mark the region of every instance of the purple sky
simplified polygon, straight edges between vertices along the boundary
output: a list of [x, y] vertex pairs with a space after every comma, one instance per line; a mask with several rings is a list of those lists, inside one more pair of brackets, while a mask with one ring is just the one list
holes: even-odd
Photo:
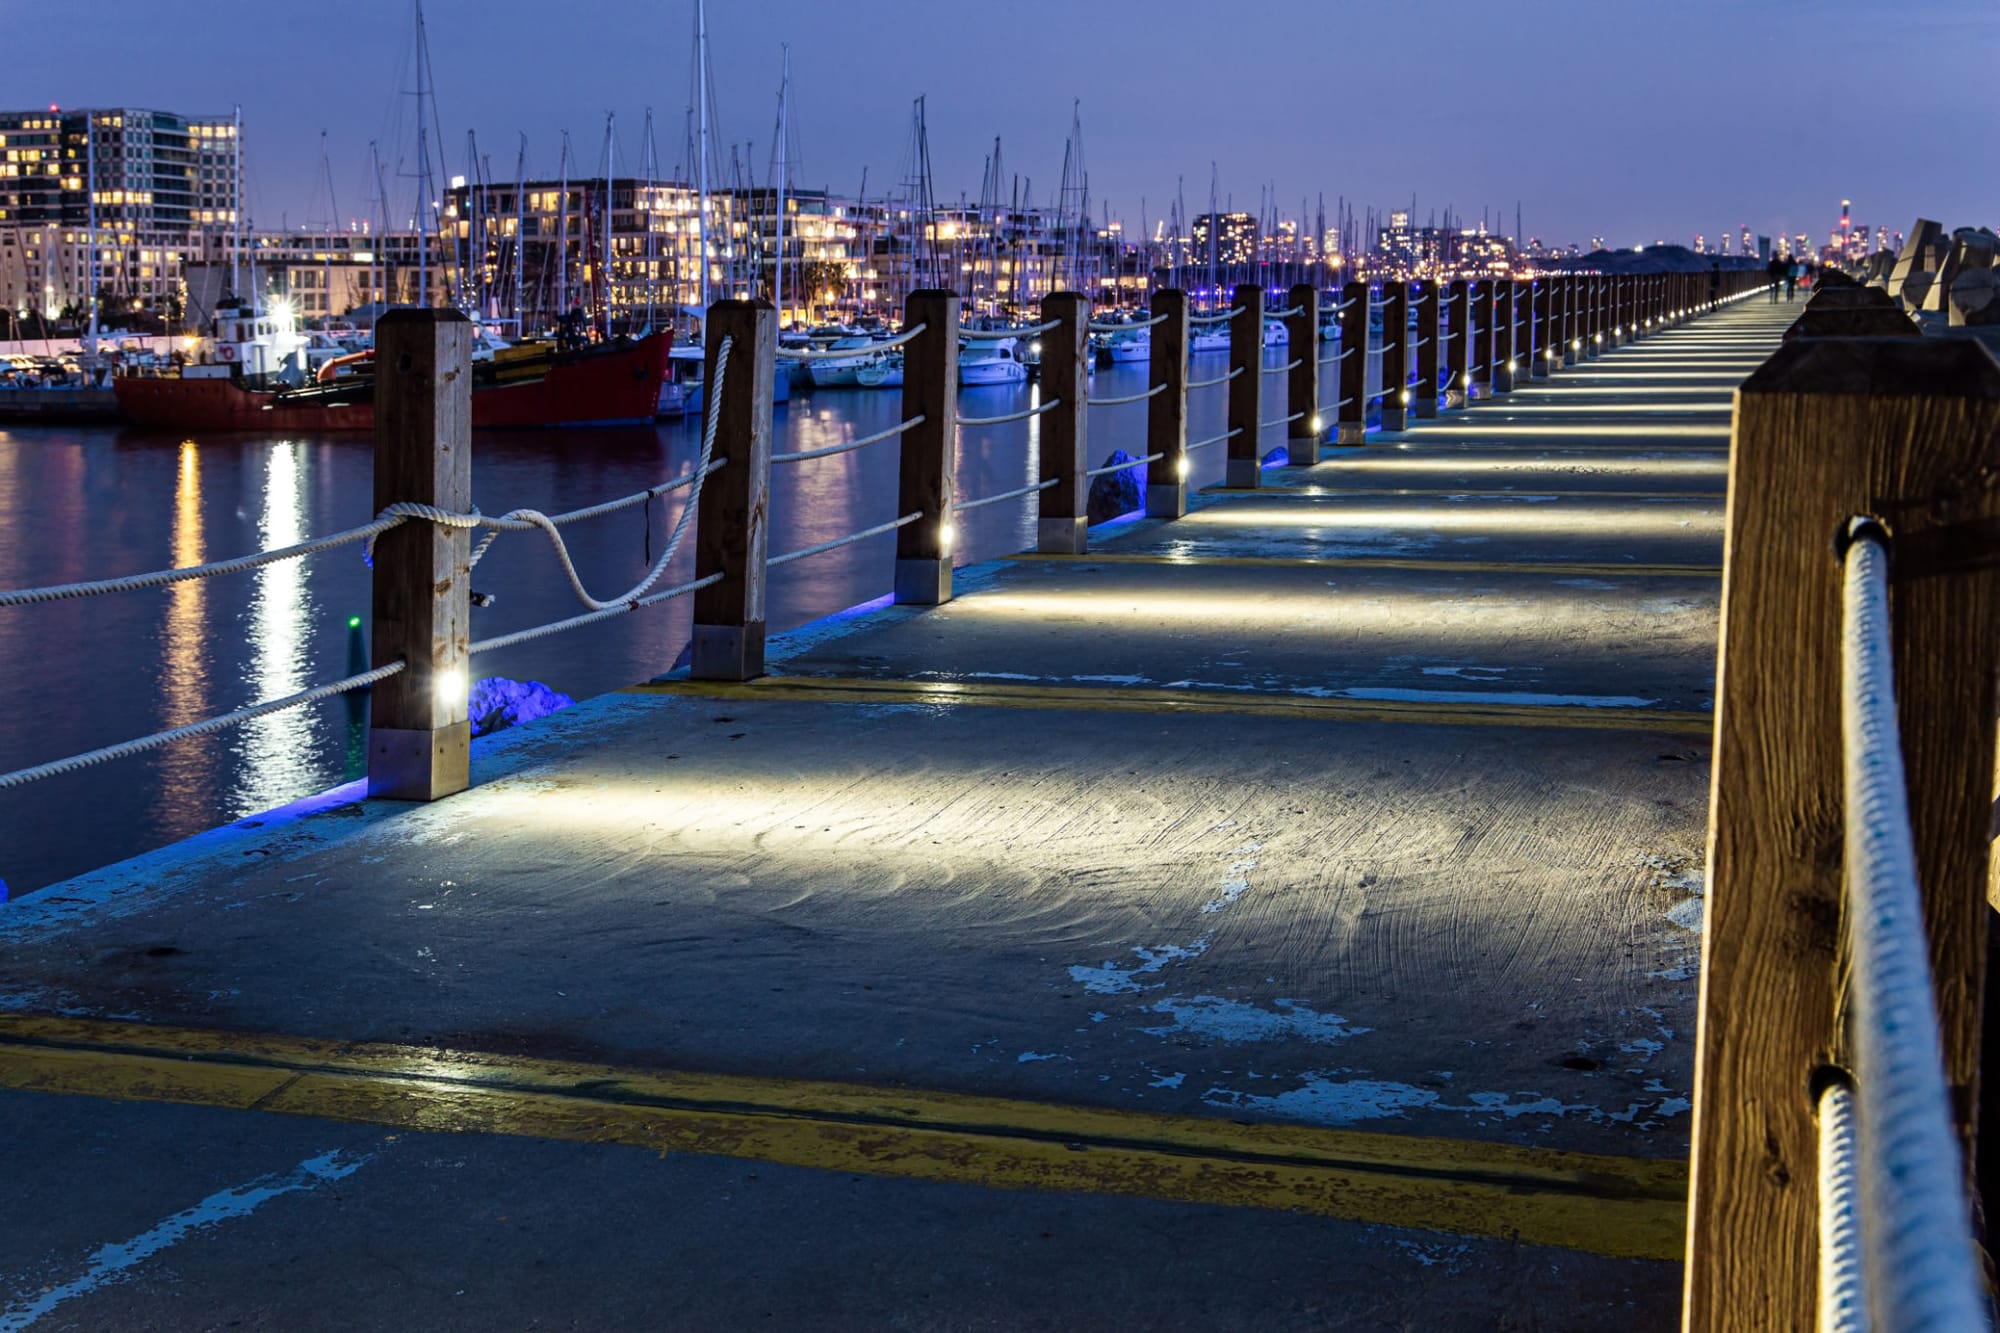
[[[1183, 175], [1190, 211], [1205, 209], [1211, 159], [1236, 207], [1255, 210], [1260, 187], [1272, 182], [1287, 215], [1321, 192], [1383, 207], [1451, 205], [1474, 220], [1490, 205], [1510, 232], [1517, 198], [1529, 233], [1554, 241], [1685, 239], [1747, 222], [1758, 232], [1825, 234], [1846, 194], [1859, 221], [1904, 229], [1920, 213], [1954, 225], [2000, 221], [2000, 178], [1981, 149], [2000, 37], [2000, 11], [1985, 0], [1766, 0], [1517, 4], [1279, 0], [1091, 4], [1065, 0], [709, 0], [719, 129], [730, 141], [754, 140], [758, 180], [766, 176], [782, 42], [791, 45], [801, 183], [853, 193], [866, 165], [871, 196], [900, 177], [912, 97], [927, 93], [934, 174], [940, 197], [977, 196], [984, 156], [1000, 133], [1007, 167], [1045, 200], [1058, 183], [1072, 98], [1080, 98], [1093, 194], [1136, 229], [1142, 204], [1157, 221]], [[325, 128], [340, 214], [365, 214], [367, 141], [379, 138], [390, 161], [415, 159], [409, 74], [409, 0], [351, 0], [332, 8], [264, 7], [212, 24], [149, 0], [113, 0], [82, 22], [64, 4], [6, 4], [8, 37], [10, 105], [132, 105], [211, 113], [242, 103], [252, 174], [250, 206], [259, 227], [314, 216], [319, 131]], [[426, 0], [447, 174], [463, 172], [468, 127], [500, 177], [512, 177], [518, 133], [528, 134], [529, 173], [554, 174], [565, 127], [584, 175], [600, 169], [605, 112], [617, 112], [620, 170], [635, 172], [644, 110], [656, 111], [664, 170], [678, 161], [690, 83], [693, 0]], [[1215, 14], [1247, 16], [1235, 34], [1219, 29]], [[407, 213], [412, 186], [391, 180]]]

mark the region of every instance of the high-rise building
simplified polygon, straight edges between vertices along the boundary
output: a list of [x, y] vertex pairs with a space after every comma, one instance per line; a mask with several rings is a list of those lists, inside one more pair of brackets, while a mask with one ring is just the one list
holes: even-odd
[[1211, 233], [1216, 237], [1216, 260], [1223, 264], [1250, 263], [1256, 258], [1259, 246], [1259, 227], [1255, 216], [1244, 211], [1222, 214], [1202, 214], [1194, 217], [1191, 228], [1193, 262], [1202, 263], [1209, 257]]
[[0, 112], [0, 306], [19, 312], [88, 308], [94, 287], [100, 303], [118, 310], [165, 308], [179, 297], [182, 264], [222, 252], [238, 223], [242, 161], [239, 128], [233, 117], [202, 117], [130, 107], [62, 111], [53, 107], [45, 111]]

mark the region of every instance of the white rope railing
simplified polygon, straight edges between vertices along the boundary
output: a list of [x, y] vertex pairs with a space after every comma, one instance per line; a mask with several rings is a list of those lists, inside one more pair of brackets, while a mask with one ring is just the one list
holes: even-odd
[[958, 513], [1001, 502], [1026, 496], [1052, 487], [1060, 483], [1064, 478], [1056, 477], [998, 494], [977, 499], [957, 502], [951, 506], [951, 512]]
[[1287, 373], [1305, 364], [1305, 357], [1299, 357], [1283, 365], [1264, 368], [1264, 373], [1273, 375]]
[[1164, 452], [1154, 452], [1138, 458], [1134, 458], [1123, 462], [1109, 464], [1087, 471], [1083, 474], [1086, 480], [1151, 463], [1165, 457]]
[[927, 323], [920, 323], [891, 338], [871, 342], [864, 347], [815, 349], [809, 348], [778, 348], [777, 355], [783, 359], [805, 361], [833, 361], [861, 359], [904, 346], [926, 331]]
[[1090, 332], [1110, 334], [1122, 332], [1147, 330], [1165, 321], [1168, 316], [1163, 312], [1146, 319], [1126, 322], [1091, 322], [1088, 326]]
[[1278, 310], [1266, 311], [1264, 318], [1269, 319], [1283, 319], [1293, 317], [1304, 313], [1304, 305], [1297, 305]]
[[1341, 408], [1351, 404], [1356, 400], [1351, 396], [1346, 396], [1328, 404], [1321, 404], [1318, 410], [1323, 414], [1328, 411], [1337, 411]]
[[1964, 1172], [1954, 1131], [1919, 888], [1894, 692], [1889, 616], [1888, 553], [1878, 527], [1858, 522], [1846, 553], [1843, 595], [1842, 698], [1846, 881], [1853, 956], [1856, 1065], [1860, 1119], [1860, 1176], [1867, 1286], [1882, 1327], [1968, 1331], [1986, 1326], [1964, 1188]]
[[349, 544], [368, 541], [408, 520], [400, 516], [380, 517], [366, 524], [297, 544], [205, 564], [92, 581], [0, 592], [0, 607], [35, 604], [160, 587], [193, 580], [241, 572], [274, 563], [301, 558]]
[[1190, 391], [1212, 387], [1226, 383], [1244, 373], [1247, 367], [1239, 366], [1224, 374], [1211, 378], [1198, 381], [1191, 381], [1185, 386]]
[[1248, 307], [1236, 306], [1223, 311], [1202, 315], [1189, 315], [1189, 324], [1211, 324], [1223, 322], [1245, 312]]
[[1355, 305], [1362, 298], [1349, 298], [1348, 300], [1336, 303], [1330, 307], [1330, 313], [1338, 314]]
[[958, 417], [958, 425], [962, 427], [981, 427], [1012, 423], [1045, 413], [1061, 405], [1061, 399], [1053, 399], [1048, 402], [1032, 408], [992, 417]]
[[771, 558], [767, 562], [767, 567], [773, 568], [798, 560], [823, 553], [901, 528], [923, 517], [922, 511], [918, 511], [843, 537], [823, 542]]
[[1165, 383], [1153, 387], [1141, 393], [1107, 398], [1089, 398], [1086, 405], [1093, 407], [1104, 407], [1129, 404], [1149, 399], [1164, 391], [1168, 387]]
[[1318, 364], [1322, 366], [1333, 364], [1345, 359], [1349, 356], [1363, 350], [1360, 346], [1346, 348], [1340, 352], [1320, 359]]
[[542, 625], [471, 643], [468, 649], [468, 657], [513, 646], [616, 617], [693, 592], [722, 580], [726, 576], [722, 570], [701, 578], [637, 598], [630, 603], [585, 613]]
[[1260, 430], [1292, 423], [1302, 418], [1307, 414], [1303, 409], [1283, 417], [1257, 423]]
[[158, 733], [0, 775], [0, 789], [15, 788], [40, 779], [69, 773], [246, 723], [257, 718], [306, 706], [340, 694], [367, 687], [405, 669], [405, 662], [399, 661], [330, 683]]
[[1817, 1333], [1868, 1333], [1868, 1310], [1864, 1259], [1861, 1244], [1861, 1211], [1858, 1193], [1858, 1129], [1853, 1088], [1844, 1080], [1834, 1080], [1825, 1087], [1818, 1100], [1818, 1308]]
[[1221, 443], [1233, 438], [1243, 433], [1243, 428], [1238, 427], [1221, 434], [1198, 441], [1187, 446], [1185, 452], [1191, 453], [1195, 450]]
[[888, 428], [858, 439], [816, 449], [773, 454], [770, 461], [773, 465], [794, 463], [846, 453], [898, 436], [924, 422], [927, 418], [923, 413]]
[[[605, 599], [596, 598], [584, 587], [556, 523], [548, 516], [532, 509], [518, 509], [496, 518], [473, 513], [463, 514], [424, 504], [402, 502], [388, 507], [383, 514], [426, 520], [447, 528], [486, 528], [491, 530], [472, 552], [470, 564], [476, 567], [501, 531], [540, 530], [550, 539], [577, 599], [594, 612], [634, 603], [658, 581], [677, 552], [697, 509], [703, 482], [717, 468], [712, 465], [733, 338], [725, 337], [718, 351], [714, 387], [708, 402], [701, 457], [691, 476], [693, 487], [660, 555], [641, 580], [623, 594]], [[364, 552], [372, 558], [372, 540]]]
[[1013, 338], [1033, 337], [1050, 331], [1060, 326], [1061, 320], [1049, 320], [1041, 323], [1022, 327], [997, 330], [977, 330], [960, 327], [959, 338], [963, 341], [997, 341]]

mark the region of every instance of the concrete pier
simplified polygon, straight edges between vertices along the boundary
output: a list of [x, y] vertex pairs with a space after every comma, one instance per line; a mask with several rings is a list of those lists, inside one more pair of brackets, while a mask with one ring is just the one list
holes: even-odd
[[1730, 395], [1798, 311], [1756, 300], [1518, 385], [1507, 397], [1189, 499], [1186, 517], [1126, 520], [1083, 555], [1033, 555], [957, 570], [949, 604], [867, 607], [770, 640], [759, 680], [644, 683], [473, 746], [472, 789], [422, 807], [335, 793], [55, 887], [0, 909], [0, 1155], [9, 1183], [0, 1307], [60, 1327], [314, 1327], [1316, 1328], [1675, 1327], [1678, 1316]]

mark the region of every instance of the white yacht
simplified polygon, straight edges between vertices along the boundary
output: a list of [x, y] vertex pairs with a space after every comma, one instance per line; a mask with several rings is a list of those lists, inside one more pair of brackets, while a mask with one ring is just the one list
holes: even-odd
[[1022, 356], [1018, 338], [973, 342], [961, 350], [959, 361], [959, 384], [965, 388], [1018, 384], [1028, 380], [1028, 368]]

